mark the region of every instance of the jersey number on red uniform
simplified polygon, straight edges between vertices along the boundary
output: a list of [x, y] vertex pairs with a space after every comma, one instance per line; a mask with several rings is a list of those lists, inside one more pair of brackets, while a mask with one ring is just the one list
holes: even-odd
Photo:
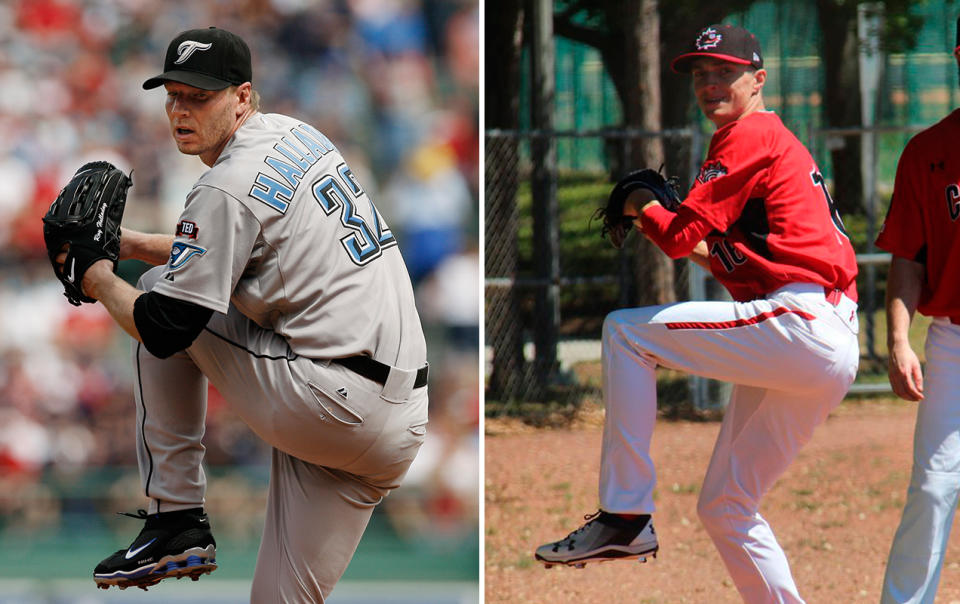
[[814, 185], [820, 187], [827, 203], [832, 222], [836, 228], [844, 237], [849, 239], [837, 207], [829, 192], [824, 178], [818, 170], [815, 168], [811, 171], [810, 175]]
[[956, 221], [960, 216], [960, 187], [956, 184], [951, 184], [946, 187], [946, 200], [948, 205], [949, 213], [951, 220]]
[[716, 257], [724, 267], [725, 271], [731, 274], [737, 265], [745, 264], [747, 258], [724, 238], [713, 243], [709, 251], [711, 256]]

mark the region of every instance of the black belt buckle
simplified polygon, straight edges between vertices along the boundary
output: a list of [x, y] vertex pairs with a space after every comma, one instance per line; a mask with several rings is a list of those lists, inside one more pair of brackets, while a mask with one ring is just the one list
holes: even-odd
[[[349, 369], [362, 376], [377, 382], [382, 385], [386, 383], [391, 367], [367, 356], [358, 355], [356, 356], [332, 359], [333, 361]], [[417, 371], [413, 388], [419, 388], [427, 385], [429, 364], [426, 364]]]

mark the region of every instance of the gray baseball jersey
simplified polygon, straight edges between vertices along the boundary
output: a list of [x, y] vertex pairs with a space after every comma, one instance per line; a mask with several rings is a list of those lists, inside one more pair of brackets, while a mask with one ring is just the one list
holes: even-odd
[[[162, 360], [135, 344], [138, 462], [151, 513], [196, 507], [204, 503], [206, 480], [201, 466], [208, 379], [250, 428], [273, 447], [268, 509], [250, 598], [253, 603], [322, 603], [347, 567], [375, 506], [401, 481], [424, 439], [427, 420], [427, 389], [416, 371], [425, 366], [426, 349], [410, 281], [393, 235], [334, 146], [314, 128], [285, 116], [254, 114], [236, 131], [216, 162], [189, 193], [168, 265], [150, 270], [142, 278], [139, 287], [216, 310], [200, 336], [184, 351]], [[362, 376], [330, 359], [367, 354], [390, 368], [383, 381]], [[211, 510], [214, 532], [217, 510]]]
[[226, 313], [230, 302], [259, 325], [283, 335], [295, 353], [315, 358], [333, 358], [365, 353], [386, 364], [416, 367], [424, 363], [426, 350], [411, 284], [394, 236], [333, 144], [315, 128], [281, 114], [257, 114], [248, 119], [235, 133], [212, 168], [202, 176], [189, 195], [179, 224], [171, 259], [155, 291]]

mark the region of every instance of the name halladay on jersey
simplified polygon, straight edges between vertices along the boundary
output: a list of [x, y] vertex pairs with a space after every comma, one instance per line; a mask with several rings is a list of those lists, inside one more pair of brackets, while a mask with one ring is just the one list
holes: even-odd
[[326, 154], [337, 149], [332, 142], [315, 128], [303, 122], [290, 130], [290, 134], [283, 137], [272, 147], [288, 161], [268, 155], [262, 161], [273, 170], [269, 174], [258, 172], [250, 191], [249, 195], [282, 213], [285, 213], [307, 171]]

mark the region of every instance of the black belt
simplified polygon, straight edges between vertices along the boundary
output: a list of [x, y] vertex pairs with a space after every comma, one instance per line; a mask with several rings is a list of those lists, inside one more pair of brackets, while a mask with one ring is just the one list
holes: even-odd
[[[367, 356], [358, 355], [350, 357], [332, 359], [332, 361], [337, 363], [349, 369], [362, 376], [384, 385], [389, 375], [391, 368], [390, 366], [379, 362]], [[419, 388], [427, 385], [428, 371], [428, 365], [425, 365], [417, 371], [413, 387]]]

